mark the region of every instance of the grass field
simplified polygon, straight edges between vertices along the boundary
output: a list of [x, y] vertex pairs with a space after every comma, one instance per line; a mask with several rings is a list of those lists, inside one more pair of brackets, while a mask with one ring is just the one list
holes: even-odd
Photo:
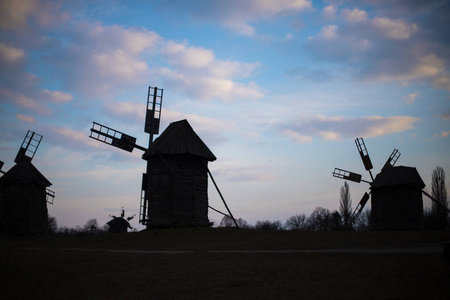
[[[243, 230], [216, 228], [212, 229], [178, 229], [147, 231], [135, 233], [77, 237], [1, 237], [0, 288], [0, 299], [205, 299], [450, 299], [450, 266], [439, 251], [426, 251], [426, 249], [443, 249], [442, 243], [450, 241], [450, 232], [316, 232]], [[313, 252], [321, 249], [329, 249], [328, 252]]]

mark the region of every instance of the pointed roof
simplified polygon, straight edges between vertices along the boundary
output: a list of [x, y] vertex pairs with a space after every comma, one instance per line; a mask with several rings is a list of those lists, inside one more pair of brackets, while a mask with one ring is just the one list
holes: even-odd
[[51, 184], [45, 177], [30, 161], [26, 160], [22, 160], [14, 166], [0, 178], [0, 183], [12, 182], [17, 183], [23, 184], [34, 183], [38, 185], [42, 185], [46, 187], [50, 186]]
[[143, 159], [147, 159], [149, 157], [158, 153], [163, 154], [190, 154], [202, 157], [209, 161], [213, 161], [217, 159], [206, 145], [194, 131], [187, 120], [181, 120], [170, 124], [160, 136], [152, 143], [147, 151], [143, 154]]
[[424, 183], [415, 167], [398, 166], [396, 167], [392, 167], [385, 170], [378, 174], [375, 179], [372, 185], [371, 184], [371, 189], [373, 189], [390, 186], [403, 185], [407, 185], [414, 186], [422, 188], [426, 187]]

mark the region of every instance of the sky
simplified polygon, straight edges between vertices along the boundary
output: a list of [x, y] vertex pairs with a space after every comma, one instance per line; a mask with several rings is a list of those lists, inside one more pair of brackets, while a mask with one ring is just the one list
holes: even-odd
[[[209, 167], [233, 215], [253, 224], [259, 220], [284, 221], [291, 216], [303, 213], [308, 215], [318, 206], [334, 210], [339, 209], [339, 192], [345, 181], [331, 176], [335, 166], [361, 174], [365, 180], [369, 180], [354, 143], [355, 137], [363, 137], [377, 175], [394, 148], [402, 153], [396, 164], [415, 167], [431, 193], [431, 173], [436, 166], [441, 166], [447, 175], [446, 186], [450, 187], [450, 50], [449, 1], [365, 0], [361, 1], [253, 0], [80, 1], [0, 0], [0, 160], [4, 161], [3, 172], [11, 167], [28, 129], [44, 136], [32, 162], [53, 185], [49, 188], [56, 193], [53, 205], [48, 205], [49, 214], [55, 217], [59, 226], [75, 227], [95, 218], [101, 226], [125, 209], [126, 216], [136, 215], [130, 225], [142, 229], [138, 221], [142, 174], [147, 166], [139, 149], [130, 153], [88, 138], [93, 120], [135, 137], [139, 146], [148, 147], [149, 138], [144, 129], [148, 85], [164, 89], [160, 133], [172, 122], [186, 119], [217, 158]], [[350, 182], [353, 209], [370, 185]], [[209, 205], [225, 212], [222, 201], [210, 180], [209, 187]], [[217, 225], [223, 217], [210, 209], [208, 218]], [[424, 206], [429, 207], [431, 202], [424, 197]]]

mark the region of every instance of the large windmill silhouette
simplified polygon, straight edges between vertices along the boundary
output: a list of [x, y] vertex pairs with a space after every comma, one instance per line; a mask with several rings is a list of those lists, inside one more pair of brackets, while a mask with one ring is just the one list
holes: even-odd
[[[90, 137], [99, 141], [132, 153], [135, 148], [144, 152], [143, 158], [147, 161], [146, 173], [142, 174], [142, 182], [139, 221], [148, 228], [159, 227], [177, 227], [210, 226], [207, 216], [208, 208], [232, 218], [237, 226], [236, 222], [220, 192], [208, 168], [207, 163], [216, 159], [212, 153], [194, 131], [186, 120], [171, 123], [167, 129], [156, 140], [152, 140], [159, 132], [163, 94], [163, 90], [156, 87], [149, 87], [147, 97], [147, 105], [144, 131], [149, 134], [148, 147], [137, 145], [134, 137], [96, 122], [92, 125]], [[217, 210], [208, 205], [207, 186], [208, 174], [211, 179], [228, 211], [228, 215]]]

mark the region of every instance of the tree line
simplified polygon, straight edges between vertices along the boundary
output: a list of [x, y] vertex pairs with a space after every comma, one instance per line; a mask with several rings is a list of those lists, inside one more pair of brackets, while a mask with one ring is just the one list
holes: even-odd
[[[351, 220], [353, 212], [349, 184], [345, 181], [340, 190], [339, 207], [339, 211], [335, 210], [331, 211], [326, 208], [320, 207], [316, 207], [309, 217], [302, 213], [289, 217], [283, 224], [280, 220], [275, 221], [265, 220], [256, 222], [254, 226], [248, 225], [246, 221], [240, 218], [235, 220], [240, 228], [249, 228], [267, 230], [297, 230], [320, 231], [352, 230], [361, 231], [370, 230], [371, 214], [371, 210], [367, 209], [362, 212], [356, 220]], [[441, 230], [448, 229], [450, 224], [447, 195], [447, 190], [445, 184], [445, 173], [442, 167], [437, 166], [433, 171], [432, 176], [432, 197], [437, 201], [432, 201], [432, 205], [430, 209], [424, 209], [423, 216], [423, 229], [428, 230]], [[224, 216], [220, 222], [219, 227], [236, 227], [233, 221], [229, 216]]]
[[[330, 211], [329, 209], [321, 207], [316, 207], [309, 217], [302, 213], [293, 215], [283, 223], [279, 220], [274, 221], [266, 220], [257, 221], [254, 225], [250, 225], [244, 219], [240, 218], [236, 219], [236, 223], [242, 228], [268, 230], [297, 230], [320, 231], [337, 231], [350, 230], [363, 231], [370, 230], [371, 210], [367, 209], [362, 212], [356, 220], [350, 220], [353, 212], [350, 190], [348, 183], [344, 181], [344, 185], [340, 189], [339, 206], [339, 210]], [[448, 229], [450, 223], [447, 196], [447, 190], [445, 184], [445, 174], [444, 169], [438, 166], [433, 170], [432, 177], [432, 197], [437, 201], [433, 201], [430, 209], [425, 209], [423, 217], [423, 228], [426, 230], [439, 230]], [[109, 225], [99, 226], [97, 219], [91, 219], [86, 222], [84, 226], [76, 226], [75, 228], [59, 227], [58, 228], [56, 218], [49, 216], [48, 221], [49, 232], [53, 233], [71, 235], [87, 235], [108, 233]], [[229, 216], [224, 216], [217, 227], [236, 227], [234, 222]]]

